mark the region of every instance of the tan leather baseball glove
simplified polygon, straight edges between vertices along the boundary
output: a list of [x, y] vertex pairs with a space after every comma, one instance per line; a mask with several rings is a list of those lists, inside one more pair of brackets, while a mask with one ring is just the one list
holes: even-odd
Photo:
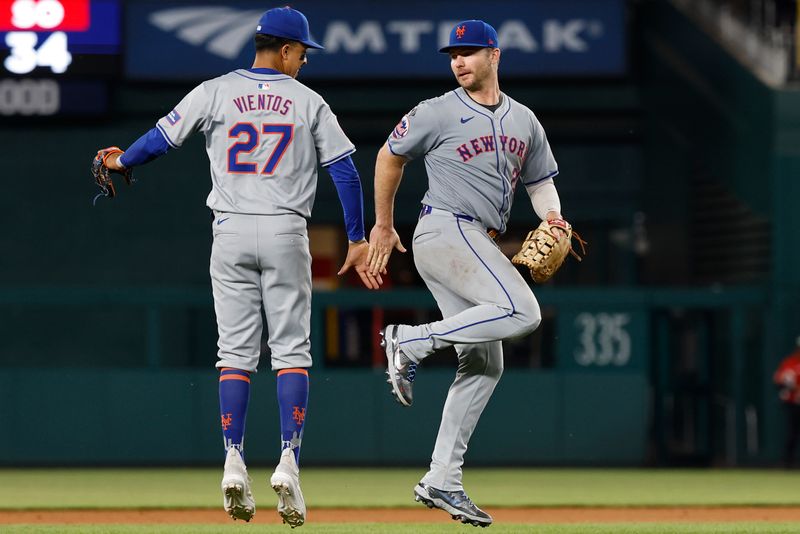
[[568, 254], [572, 254], [579, 262], [583, 259], [572, 249], [572, 238], [575, 237], [579, 244], [584, 256], [586, 243], [577, 233], [573, 231], [571, 225], [563, 219], [555, 219], [551, 221], [544, 221], [535, 229], [530, 231], [523, 243], [520, 251], [512, 257], [512, 263], [528, 267], [534, 281], [538, 283], [546, 282], [562, 265]]

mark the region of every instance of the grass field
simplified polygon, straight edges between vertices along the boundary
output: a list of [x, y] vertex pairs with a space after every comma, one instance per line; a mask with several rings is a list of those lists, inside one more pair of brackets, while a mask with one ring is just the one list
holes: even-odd
[[[704, 470], [576, 469], [473, 469], [465, 470], [464, 485], [473, 500], [483, 506], [504, 507], [554, 506], [800, 506], [800, 472], [776, 470]], [[218, 506], [221, 469], [0, 469], [0, 509], [95, 508], [214, 508]], [[315, 507], [418, 507], [411, 497], [413, 487], [423, 473], [422, 469], [305, 468], [302, 473], [302, 486], [307, 501]], [[266, 482], [272, 469], [250, 469], [255, 497], [272, 499], [273, 495]]]
[[[800, 473], [774, 470], [654, 470], [626, 469], [473, 469], [465, 471], [465, 486], [474, 501], [486, 508], [566, 507], [591, 507], [765, 507], [800, 507]], [[219, 489], [220, 469], [0, 469], [0, 510], [86, 510], [87, 524], [0, 524], [2, 533], [178, 533], [244, 532], [255, 533], [289, 532], [288, 526], [257, 524], [124, 524], [92, 525], [89, 511], [107, 509], [218, 509], [224, 520]], [[393, 533], [485, 532], [456, 522], [436, 523], [313, 523], [313, 511], [329, 508], [346, 509], [382, 508], [407, 509], [416, 507], [438, 519], [447, 519], [443, 512], [426, 510], [411, 498], [411, 490], [422, 473], [422, 469], [348, 469], [306, 468], [302, 474], [303, 488], [310, 511], [309, 523], [297, 532], [364, 533]], [[496, 522], [487, 533], [529, 532], [563, 534], [592, 533], [644, 533], [648, 534], [685, 533], [800, 533], [800, 524], [764, 521], [711, 523], [571, 523], [566, 516], [563, 524], [517, 524]], [[259, 508], [257, 516], [272, 516], [275, 498], [266, 481], [271, 469], [252, 468], [253, 489]]]

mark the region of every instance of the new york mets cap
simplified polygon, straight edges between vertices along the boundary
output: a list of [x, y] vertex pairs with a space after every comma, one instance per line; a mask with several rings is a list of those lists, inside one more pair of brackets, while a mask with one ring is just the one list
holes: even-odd
[[484, 21], [478, 20], [467, 20], [457, 23], [450, 33], [449, 42], [447, 46], [441, 48], [439, 51], [445, 53], [451, 48], [458, 47], [481, 47], [498, 48], [498, 42], [497, 33], [493, 27]]
[[286, 7], [274, 8], [267, 11], [261, 16], [256, 30], [256, 34], [264, 34], [289, 39], [300, 42], [310, 48], [323, 49], [324, 47], [315, 42], [310, 39], [310, 35], [309, 24], [306, 17], [300, 12], [290, 7]]

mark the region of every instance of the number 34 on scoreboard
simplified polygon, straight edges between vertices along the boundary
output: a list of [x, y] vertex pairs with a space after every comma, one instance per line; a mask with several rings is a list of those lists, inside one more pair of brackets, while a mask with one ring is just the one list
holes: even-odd
[[64, 31], [86, 31], [90, 25], [90, 9], [89, 0], [14, 0], [10, 2], [2, 2], [3, 7], [0, 13], [0, 31], [7, 31], [5, 42], [11, 53], [4, 61], [5, 69], [16, 74], [25, 74], [39, 67], [49, 67], [55, 73], [65, 73], [72, 60], [72, 56], [68, 49], [67, 35]]

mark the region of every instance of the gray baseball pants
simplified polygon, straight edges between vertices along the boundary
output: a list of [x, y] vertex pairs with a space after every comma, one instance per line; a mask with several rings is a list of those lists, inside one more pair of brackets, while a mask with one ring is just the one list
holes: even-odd
[[262, 306], [266, 318], [272, 370], [311, 367], [310, 345], [311, 259], [305, 218], [296, 214], [270, 215], [254, 215], [231, 213], [216, 213], [212, 223], [213, 241], [210, 265], [210, 272], [219, 337], [218, 368], [230, 367], [247, 371], [255, 371], [259, 362], [263, 324], [261, 313]]
[[529, 334], [539, 325], [541, 318], [540, 308], [528, 284], [487, 234], [487, 229], [478, 221], [441, 210], [428, 208], [428, 213], [420, 218], [414, 233], [413, 246], [415, 265], [435, 299], [444, 318], [439, 321], [415, 326], [399, 325], [398, 334], [401, 350], [417, 363], [438, 349], [454, 345], [459, 361], [456, 376], [448, 392], [429, 470], [421, 481], [444, 491], [462, 490], [462, 467], [469, 440], [502, 374], [503, 366], [502, 340]]

